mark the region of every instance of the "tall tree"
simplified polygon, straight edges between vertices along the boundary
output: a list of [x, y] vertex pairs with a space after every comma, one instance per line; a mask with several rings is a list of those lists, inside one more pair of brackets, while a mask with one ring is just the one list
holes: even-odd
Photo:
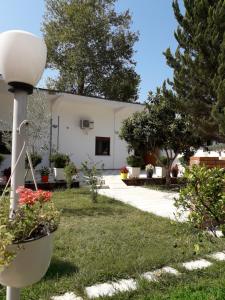
[[225, 113], [224, 109], [225, 103], [225, 21], [225, 0], [183, 0], [185, 12], [182, 14], [177, 0], [173, 0], [173, 6], [174, 12], [178, 25], [175, 35], [178, 45], [175, 54], [172, 54], [170, 49], [167, 49], [165, 53], [168, 65], [173, 69], [174, 73], [172, 85], [180, 100], [181, 110], [185, 110], [196, 124], [196, 130], [207, 139], [224, 140], [225, 126]]
[[140, 78], [135, 71], [135, 62], [133, 59], [134, 49], [134, 45], [138, 38], [138, 34], [130, 31], [131, 16], [128, 10], [123, 13], [117, 13], [114, 7], [116, 0], [46, 0], [46, 12], [44, 18], [42, 29], [48, 49], [48, 67], [59, 71], [58, 78], [49, 80], [48, 86], [64, 91], [69, 91], [73, 90], [76, 94], [91, 96], [101, 96], [108, 99], [126, 101], [134, 101], [137, 99], [138, 87]]

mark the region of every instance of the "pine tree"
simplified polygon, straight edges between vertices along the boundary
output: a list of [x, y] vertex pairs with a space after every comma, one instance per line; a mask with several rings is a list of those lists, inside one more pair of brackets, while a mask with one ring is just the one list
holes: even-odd
[[185, 13], [182, 14], [177, 0], [173, 0], [173, 9], [178, 25], [175, 35], [178, 45], [176, 51], [173, 55], [168, 48], [165, 53], [167, 64], [174, 70], [172, 83], [173, 88], [180, 100], [180, 110], [187, 112], [196, 125], [196, 129], [205, 139], [224, 140], [225, 126], [225, 114], [224, 110], [225, 102], [225, 0], [184, 0]]
[[50, 79], [47, 86], [64, 91], [69, 91], [73, 90], [76, 94], [91, 96], [98, 96], [113, 100], [130, 101], [134, 101], [137, 99], [138, 87], [140, 79], [135, 70], [135, 62], [133, 58], [134, 51], [133, 47], [138, 38], [138, 34], [130, 31], [131, 16], [128, 10], [122, 13], [116, 13], [114, 5], [117, 0], [46, 0], [46, 11], [42, 28], [48, 49], [48, 67], [58, 70], [59, 75], [56, 80]]

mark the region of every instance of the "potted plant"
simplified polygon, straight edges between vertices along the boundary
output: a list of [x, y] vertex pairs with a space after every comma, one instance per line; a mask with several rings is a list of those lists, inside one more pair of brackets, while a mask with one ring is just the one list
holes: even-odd
[[43, 183], [47, 183], [48, 181], [49, 176], [50, 172], [49, 168], [45, 166], [43, 166], [40, 170], [41, 180]]
[[53, 235], [59, 224], [59, 212], [57, 211], [51, 198], [52, 194], [49, 192], [40, 190], [34, 191], [22, 187], [18, 187], [17, 192], [19, 195], [19, 201], [17, 209], [13, 213], [10, 219], [9, 216], [9, 199], [5, 197], [0, 202], [0, 222], [1, 226], [0, 237], [0, 284], [17, 288], [22, 288], [32, 284], [40, 280], [45, 274], [49, 266], [52, 254], [52, 247]]
[[53, 163], [54, 168], [53, 166], [54, 177], [56, 181], [65, 180], [65, 176], [64, 169], [66, 165], [70, 162], [70, 159], [68, 155], [60, 153], [54, 153], [50, 158], [50, 162]]
[[121, 168], [120, 171], [120, 176], [121, 180], [127, 179], [128, 175], [128, 171], [129, 172], [127, 168], [125, 166]]
[[[30, 155], [33, 167], [35, 169], [37, 165], [39, 165], [42, 161], [42, 157], [37, 153], [35, 152]], [[26, 155], [25, 164], [26, 171], [25, 176], [25, 180], [29, 181], [33, 181], [33, 178], [31, 173], [29, 164], [27, 156]]]
[[4, 158], [0, 153], [0, 166], [2, 162], [3, 162]]
[[140, 169], [143, 163], [143, 159], [140, 156], [132, 155], [128, 157], [127, 158], [127, 162], [129, 166], [129, 178], [138, 178], [140, 174]]
[[64, 171], [67, 184], [67, 188], [71, 188], [73, 181], [74, 177], [77, 173], [77, 169], [73, 162], [71, 162], [65, 166]]
[[173, 166], [171, 170], [172, 176], [176, 178], [178, 175], [179, 169], [177, 164]]
[[3, 171], [3, 175], [5, 178], [6, 183], [7, 183], [11, 175], [11, 167], [7, 168], [6, 167]]
[[152, 164], [148, 164], [147, 166], [146, 164], [145, 171], [146, 169], [147, 178], [152, 178], [152, 177], [154, 170], [154, 166]]

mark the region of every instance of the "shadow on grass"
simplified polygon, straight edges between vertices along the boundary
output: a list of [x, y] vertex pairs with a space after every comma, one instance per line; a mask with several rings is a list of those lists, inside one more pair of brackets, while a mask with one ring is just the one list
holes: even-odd
[[72, 208], [63, 208], [62, 212], [62, 216], [66, 217], [75, 216], [107, 216], [118, 215], [127, 214], [126, 210], [120, 209], [117, 208], [117, 209], [109, 207], [103, 207], [96, 205], [96, 207], [77, 208], [78, 209]]
[[55, 278], [59, 278], [65, 276], [71, 276], [75, 273], [78, 273], [79, 271], [78, 267], [70, 262], [66, 261], [58, 260], [60, 259], [53, 258], [51, 262], [50, 266], [45, 276], [46, 281], [47, 280], [50, 280]]

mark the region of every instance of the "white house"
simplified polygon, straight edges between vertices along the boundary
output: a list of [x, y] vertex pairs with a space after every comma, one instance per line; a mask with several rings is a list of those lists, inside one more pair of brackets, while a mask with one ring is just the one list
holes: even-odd
[[[134, 103], [127, 103], [118, 101], [114, 101], [91, 97], [81, 96], [67, 93], [63, 93], [46, 90], [38, 90], [46, 95], [46, 101], [49, 101], [51, 120], [49, 125], [51, 134], [50, 133], [49, 149], [53, 148], [59, 152], [69, 154], [73, 162], [79, 167], [83, 161], [87, 160], [88, 156], [92, 158], [95, 162], [102, 162], [105, 169], [118, 169], [126, 164], [127, 150], [127, 144], [119, 138], [118, 134], [121, 126], [121, 122], [136, 111], [141, 111], [145, 108], [142, 104]], [[0, 80], [0, 120], [9, 121], [12, 113], [13, 105], [13, 95], [8, 91], [8, 87]], [[5, 167], [9, 160], [3, 164], [2, 168]]]

